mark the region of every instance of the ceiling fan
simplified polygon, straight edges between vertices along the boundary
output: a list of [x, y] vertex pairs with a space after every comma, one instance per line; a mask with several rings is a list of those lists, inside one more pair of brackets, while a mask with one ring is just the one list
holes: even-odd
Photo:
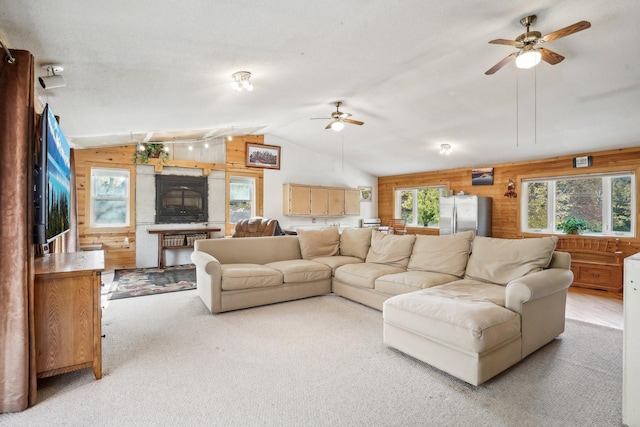
[[[339, 111], [339, 108], [342, 103], [340, 102], [336, 102], [336, 111], [332, 113], [330, 118], [331, 122], [324, 129], [332, 129], [337, 132], [341, 131], [344, 127], [344, 123], [348, 123], [358, 125], [360, 126], [364, 124], [364, 122], [355, 120], [349, 118], [351, 114]], [[311, 118], [314, 119], [320, 119], [325, 120], [328, 118]]]
[[517, 47], [519, 51], [510, 54], [484, 73], [487, 75], [493, 74], [515, 58], [517, 68], [531, 68], [538, 64], [541, 59], [552, 65], [559, 63], [565, 58], [563, 56], [542, 47], [535, 47], [538, 45], [544, 44], [565, 36], [590, 28], [591, 24], [586, 21], [581, 21], [574, 24], [548, 34], [544, 36], [538, 31], [529, 31], [529, 27], [536, 21], [536, 15], [531, 15], [521, 19], [520, 23], [526, 27], [526, 32], [518, 36], [515, 40], [499, 39], [489, 41], [490, 44], [501, 44]]

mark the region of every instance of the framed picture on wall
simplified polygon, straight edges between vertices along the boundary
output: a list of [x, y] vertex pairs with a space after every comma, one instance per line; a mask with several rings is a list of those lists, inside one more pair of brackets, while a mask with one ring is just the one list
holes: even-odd
[[472, 171], [472, 185], [493, 185], [493, 168], [473, 168]]
[[360, 201], [363, 202], [371, 202], [372, 200], [372, 187], [368, 186], [360, 186], [358, 188], [360, 192]]
[[247, 142], [246, 145], [246, 160], [245, 165], [248, 167], [253, 167], [280, 170], [281, 151], [281, 147]]

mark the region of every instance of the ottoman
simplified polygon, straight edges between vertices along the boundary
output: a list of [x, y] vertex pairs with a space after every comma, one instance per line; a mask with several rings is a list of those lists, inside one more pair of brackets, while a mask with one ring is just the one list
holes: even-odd
[[481, 297], [467, 298], [454, 291], [449, 295], [438, 287], [394, 296], [385, 301], [383, 307], [384, 329], [384, 343], [428, 364], [476, 386], [480, 384], [521, 360], [521, 348], [520, 315], [497, 304], [490, 297], [487, 301]]

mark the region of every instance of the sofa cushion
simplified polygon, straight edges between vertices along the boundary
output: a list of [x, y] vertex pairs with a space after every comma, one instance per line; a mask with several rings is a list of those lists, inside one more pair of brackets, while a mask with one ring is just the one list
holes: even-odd
[[479, 236], [474, 239], [471, 255], [466, 268], [465, 277], [495, 284], [506, 285], [512, 280], [548, 267], [557, 241], [557, 236], [526, 239], [506, 239], [483, 237]]
[[385, 264], [367, 263], [360, 263], [356, 264], [350, 264], [344, 265], [336, 269], [334, 278], [346, 284], [362, 288], [373, 289], [375, 279], [384, 275], [402, 272], [404, 269], [400, 267], [389, 266]]
[[323, 264], [307, 260], [290, 260], [286, 261], [281, 261], [265, 264], [265, 267], [273, 268], [283, 273], [284, 283], [295, 283], [315, 281], [325, 279], [330, 279], [332, 273], [331, 268]]
[[488, 302], [505, 308], [506, 294], [506, 290], [504, 286], [491, 283], [487, 283], [472, 279], [460, 279], [455, 281], [429, 288], [429, 292], [424, 292], [423, 295], [430, 295], [436, 297], [481, 302]]
[[364, 261], [371, 245], [372, 228], [347, 228], [342, 231], [340, 238], [340, 255], [356, 257]]
[[277, 270], [257, 264], [225, 264], [221, 266], [222, 271], [221, 290], [234, 290], [278, 286], [283, 284], [283, 274]]
[[385, 323], [389, 323], [434, 341], [445, 343], [449, 346], [465, 352], [482, 353], [501, 346], [505, 343], [520, 337], [520, 316], [512, 311], [489, 302], [454, 298], [450, 298], [445, 295], [432, 295], [436, 287], [395, 296], [386, 300], [383, 305], [383, 314]]
[[312, 261], [326, 265], [330, 267], [332, 271], [332, 275], [335, 275], [335, 270], [342, 265], [359, 263], [363, 263], [364, 261], [358, 257], [337, 255], [336, 256], [324, 257], [315, 257]]
[[374, 281], [374, 289], [390, 295], [397, 295], [447, 283], [459, 279], [454, 275], [424, 271], [408, 271], [404, 272], [381, 276]]
[[302, 257], [304, 259], [310, 260], [316, 257], [321, 257], [337, 255], [339, 253], [340, 235], [338, 227], [326, 227], [328, 228], [316, 229], [298, 229], [297, 233], [301, 251]]
[[403, 270], [407, 267], [416, 236], [414, 235], [391, 235], [382, 233], [374, 229], [372, 232], [371, 246], [366, 257], [366, 263], [372, 263], [385, 264], [390, 266], [399, 267]]
[[471, 249], [471, 242], [476, 234], [472, 231], [467, 231], [454, 234], [439, 236], [418, 235], [414, 244], [412, 253], [407, 268], [408, 270], [423, 271], [429, 271], [439, 273], [451, 274], [460, 278], [464, 276], [465, 270]]

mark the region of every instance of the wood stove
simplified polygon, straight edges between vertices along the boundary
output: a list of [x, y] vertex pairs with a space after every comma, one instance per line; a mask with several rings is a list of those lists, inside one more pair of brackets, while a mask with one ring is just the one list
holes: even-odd
[[208, 221], [208, 198], [207, 177], [180, 176], [168, 175], [156, 175], [156, 223], [181, 223], [204, 222]]

